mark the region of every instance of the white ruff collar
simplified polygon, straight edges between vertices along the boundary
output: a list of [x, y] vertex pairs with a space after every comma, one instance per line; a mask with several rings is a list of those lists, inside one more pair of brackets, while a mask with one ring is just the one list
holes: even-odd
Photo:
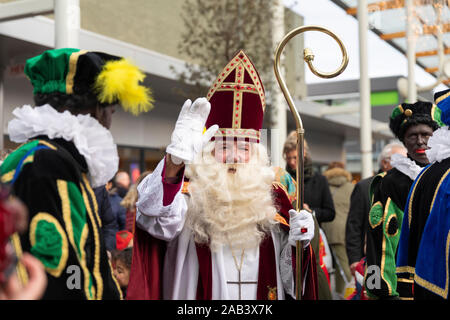
[[417, 164], [412, 160], [400, 154], [392, 154], [390, 164], [395, 168], [404, 174], [408, 176], [413, 180], [415, 180], [415, 179], [422, 170], [424, 168]]
[[430, 149], [425, 151], [430, 162], [431, 163], [437, 162], [441, 162], [442, 160], [450, 157], [450, 131], [448, 126], [444, 126], [434, 131], [433, 136], [430, 137], [428, 141], [428, 145]]
[[67, 141], [72, 141], [81, 155], [83, 155], [86, 161], [91, 179], [91, 183], [94, 188], [106, 184], [114, 175], [118, 169], [118, 164], [119, 160], [116, 146], [110, 131], [105, 128], [95, 119], [89, 115], [74, 115], [67, 111], [59, 112], [47, 104], [42, 106], [33, 108], [29, 105], [25, 105], [14, 110], [12, 114], [16, 117], [8, 123], [8, 129], [9, 135], [11, 140], [17, 143], [23, 143], [34, 137], [42, 135], [48, 136], [51, 139], [58, 138], [62, 138]]

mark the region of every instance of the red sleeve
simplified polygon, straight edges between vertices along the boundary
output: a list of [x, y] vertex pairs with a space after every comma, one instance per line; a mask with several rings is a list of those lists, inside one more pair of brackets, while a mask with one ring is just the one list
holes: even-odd
[[163, 170], [161, 176], [162, 176], [163, 192], [163, 206], [167, 206], [171, 204], [179, 190], [180, 190], [182, 185], [184, 174], [184, 166], [183, 168], [176, 177], [170, 178], [165, 178], [165, 174], [166, 164], [164, 161], [164, 165]]

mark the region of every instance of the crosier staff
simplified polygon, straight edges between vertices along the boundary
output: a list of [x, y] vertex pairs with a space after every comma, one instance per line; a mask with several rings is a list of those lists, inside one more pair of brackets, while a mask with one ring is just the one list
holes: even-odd
[[[274, 66], [274, 70], [278, 83], [289, 106], [291, 112], [295, 119], [297, 136], [297, 168], [296, 172], [297, 194], [296, 211], [303, 209], [304, 203], [304, 130], [301, 118], [294, 104], [293, 100], [281, 75], [280, 66], [280, 58], [283, 50], [288, 41], [297, 35], [307, 31], [317, 31], [325, 33], [335, 39], [341, 49], [342, 57], [342, 61], [340, 66], [335, 72], [327, 73], [318, 71], [312, 64], [314, 57], [311, 49], [304, 48], [304, 60], [308, 65], [313, 74], [323, 78], [332, 78], [337, 76], [344, 71], [348, 64], [348, 56], [345, 48], [341, 40], [333, 33], [324, 27], [316, 26], [303, 26], [295, 29], [286, 34], [278, 46], [275, 52]], [[301, 301], [302, 287], [302, 263], [303, 245], [301, 241], [296, 241], [296, 264], [297, 268], [296, 277], [296, 299]]]

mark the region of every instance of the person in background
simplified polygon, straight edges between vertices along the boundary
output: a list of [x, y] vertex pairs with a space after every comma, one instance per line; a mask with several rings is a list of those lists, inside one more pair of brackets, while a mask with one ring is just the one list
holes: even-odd
[[116, 247], [116, 240], [115, 236], [119, 229], [118, 222], [114, 213], [111, 207], [110, 199], [109, 194], [107, 190], [106, 185], [93, 188], [97, 202], [98, 206], [98, 210], [99, 216], [102, 222], [101, 230], [103, 236], [105, 240], [105, 245], [108, 252], [111, 253]]
[[126, 194], [128, 192], [130, 179], [128, 173], [123, 171], [119, 171], [112, 180], [112, 187], [109, 191], [109, 200], [111, 207], [112, 212], [115, 217], [117, 223], [118, 231], [125, 230], [126, 218], [126, 208], [121, 205], [123, 198]]
[[[328, 222], [333, 220], [335, 216], [335, 210], [330, 190], [327, 179], [320, 172], [314, 172], [311, 154], [307, 141], [304, 140], [304, 205], [305, 209], [313, 212], [313, 214], [317, 219], [320, 226], [322, 222]], [[296, 148], [297, 144], [297, 136], [295, 131], [292, 131], [288, 136], [285, 142], [283, 150], [283, 156], [286, 161], [286, 171], [296, 180], [297, 156]]]
[[[375, 175], [367, 178], [363, 179], [356, 183], [350, 198], [350, 207], [347, 218], [345, 233], [345, 245], [351, 274], [355, 277], [355, 272], [357, 265], [364, 262], [360, 261], [366, 256], [365, 250], [366, 236], [368, 225], [368, 216], [370, 209], [369, 187]], [[392, 155], [397, 153], [406, 156], [407, 151], [403, 144], [396, 142], [385, 145], [378, 158], [379, 169], [378, 174], [389, 171], [392, 167], [390, 163]]]
[[124, 171], [120, 171], [118, 172], [117, 172], [113, 180], [114, 182], [113, 184], [118, 195], [122, 198], [124, 198], [130, 187], [131, 182], [130, 177], [128, 173]]
[[343, 162], [331, 162], [323, 175], [327, 178], [330, 188], [336, 213], [334, 220], [330, 222], [326, 222], [322, 223], [322, 228], [326, 235], [327, 240], [333, 255], [333, 261], [335, 272], [335, 290], [339, 296], [343, 296], [345, 287], [351, 281], [351, 276], [345, 246], [345, 229], [350, 203], [350, 197], [354, 187], [352, 183], [352, 176], [350, 172], [346, 171]]
[[136, 181], [129, 189], [127, 193], [123, 199], [120, 203], [126, 210], [125, 230], [134, 234], [135, 227], [136, 207], [136, 203], [138, 200], [138, 196], [137, 187], [142, 180], [149, 174], [153, 172], [150, 170], [144, 172], [140, 175]]
[[118, 282], [122, 291], [124, 296], [126, 296], [127, 290], [128, 285], [130, 277], [130, 272], [132, 260], [132, 247], [128, 247], [121, 250], [117, 250], [113, 251], [111, 261], [114, 271], [114, 275]]
[[426, 152], [429, 148], [427, 144], [434, 131], [439, 128], [441, 123], [435, 108], [432, 103], [419, 101], [413, 104], [404, 103], [394, 108], [391, 115], [389, 124], [392, 132], [403, 144], [407, 150], [407, 157], [395, 153], [391, 158], [392, 169], [387, 172], [378, 175], [372, 180], [370, 191], [372, 206], [369, 213], [366, 252], [367, 266], [377, 266], [381, 273], [381, 278], [374, 284], [374, 277], [365, 276], [365, 288], [369, 298], [380, 299], [412, 299], [413, 295], [412, 283], [408, 276], [396, 276], [396, 260], [398, 243], [401, 231], [405, 205], [412, 183], [420, 172], [429, 162]]

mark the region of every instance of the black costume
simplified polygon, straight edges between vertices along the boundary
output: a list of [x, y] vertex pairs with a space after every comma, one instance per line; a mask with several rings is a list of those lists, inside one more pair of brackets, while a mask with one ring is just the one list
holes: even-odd
[[[116, 104], [120, 103], [122, 107], [136, 114], [150, 109], [152, 100], [147, 89], [139, 84], [145, 76], [138, 68], [122, 58], [99, 52], [92, 52], [69, 48], [46, 50], [40, 55], [27, 60], [24, 71], [33, 86], [33, 91], [36, 107], [26, 105], [13, 110], [13, 118], [8, 125], [10, 140], [22, 144], [4, 160], [0, 168], [1, 181], [10, 184], [13, 192], [28, 208], [28, 224], [26, 232], [20, 236], [12, 235], [12, 242], [19, 258], [22, 251], [30, 252], [42, 262], [47, 273], [48, 283], [43, 299], [120, 299], [123, 295], [113, 274], [106, 250], [98, 204], [92, 188], [103, 185], [114, 176], [118, 168], [117, 148], [108, 129], [107, 120], [97, 114], [105, 115]], [[19, 262], [18, 271], [19, 279], [26, 283], [27, 274]], [[97, 118], [104, 120], [102, 125]]]
[[431, 150], [427, 150], [427, 155], [431, 163], [417, 178], [414, 182], [407, 201], [398, 251], [397, 264], [397, 274], [414, 280], [414, 299], [449, 299], [449, 267], [450, 219], [450, 133], [448, 126], [450, 122], [450, 89], [435, 93], [436, 112], [442, 112], [441, 119], [446, 126], [436, 130], [427, 143]]
[[[402, 275], [396, 276], [396, 261], [397, 251], [402, 225], [406, 201], [412, 184], [414, 180], [426, 164], [416, 162], [409, 154], [405, 157], [399, 154], [395, 154], [390, 157], [393, 168], [386, 173], [379, 174], [373, 179], [370, 189], [370, 194], [372, 203], [368, 222], [366, 260], [367, 266], [365, 278], [365, 286], [367, 294], [370, 298], [391, 299], [413, 299], [412, 280]], [[403, 140], [409, 128], [422, 124], [429, 126], [434, 131], [439, 127], [432, 103], [418, 101], [413, 104], [402, 104], [393, 109], [390, 119], [390, 127], [395, 136], [405, 144]], [[379, 267], [376, 277], [380, 283], [372, 282], [373, 278], [369, 273], [373, 272], [373, 267]]]
[[397, 249], [403, 217], [403, 209], [405, 206], [408, 194], [413, 181], [410, 177], [394, 168], [385, 173], [381, 173], [374, 178], [371, 185], [371, 189], [372, 207], [370, 211], [368, 222], [370, 227], [368, 228], [367, 235], [366, 260], [368, 266], [375, 265], [380, 266], [381, 276], [381, 288], [376, 288], [366, 287], [369, 296], [375, 296], [379, 298], [387, 298], [397, 296], [408, 298], [412, 298], [412, 282], [408, 279], [397, 279], [395, 271], [395, 262]]
[[350, 201], [350, 207], [346, 224], [346, 248], [349, 264], [350, 265], [361, 260], [365, 256], [364, 245], [365, 245], [366, 233], [368, 225], [368, 216], [370, 208], [369, 188], [374, 176], [367, 178], [360, 181], [356, 184], [352, 193]]
[[[29, 252], [41, 260], [47, 270], [48, 284], [43, 299], [121, 299], [121, 291], [112, 273], [111, 265], [106, 254], [105, 243], [101, 234], [101, 223], [99, 219], [96, 199], [88, 179], [88, 171], [86, 161], [72, 142], [61, 139], [50, 139], [45, 136], [40, 136], [17, 149], [7, 158], [2, 166], [2, 181], [12, 183], [12, 192], [28, 206], [30, 226], [20, 237], [22, 250]], [[81, 276], [77, 285], [76, 275]], [[71, 283], [73, 288], [64, 289]]]

